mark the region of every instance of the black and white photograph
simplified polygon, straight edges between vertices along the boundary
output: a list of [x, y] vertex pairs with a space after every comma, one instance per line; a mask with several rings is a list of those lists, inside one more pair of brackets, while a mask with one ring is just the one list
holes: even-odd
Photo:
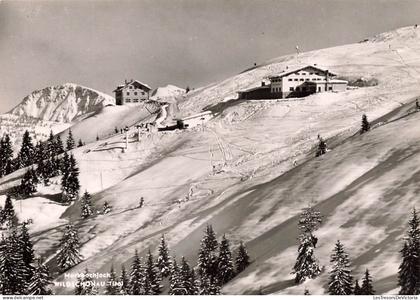
[[111, 295], [116, 298], [131, 296], [252, 296], [260, 298], [269, 295], [281, 298], [367, 295], [372, 299], [413, 299], [420, 294], [420, 0], [0, 0], [0, 297], [7, 299], [35, 299]]

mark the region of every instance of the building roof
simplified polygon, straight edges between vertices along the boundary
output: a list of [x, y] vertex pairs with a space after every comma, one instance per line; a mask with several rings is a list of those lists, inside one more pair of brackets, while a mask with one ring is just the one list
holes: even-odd
[[287, 76], [294, 73], [298, 72], [307, 68], [311, 68], [322, 72], [324, 73], [328, 71], [329, 76], [336, 76], [336, 74], [332, 73], [327, 70], [322, 69], [318, 67], [310, 65], [308, 65], [303, 67], [302, 67], [290, 70], [290, 71], [279, 74], [278, 75], [270, 76], [269, 79], [274, 78], [281, 78], [285, 76]]
[[328, 82], [329, 83], [344, 84], [348, 84], [348, 81], [344, 80], [333, 79], [326, 81], [327, 80], [314, 81], [310, 80], [312, 81], [306, 81], [310, 83], [320, 84], [324, 84]]
[[123, 85], [119, 85], [113, 92], [115, 92], [119, 90], [123, 89], [129, 85], [132, 84], [136, 85], [140, 85], [144, 89], [148, 91], [152, 90], [152, 88], [146, 84], [141, 82], [137, 80], [132, 80], [127, 82]]

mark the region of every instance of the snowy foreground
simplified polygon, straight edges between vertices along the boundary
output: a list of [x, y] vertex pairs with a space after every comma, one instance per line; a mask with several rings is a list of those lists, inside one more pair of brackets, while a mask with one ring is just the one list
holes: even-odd
[[[131, 127], [129, 145], [126, 151], [123, 134], [108, 134], [117, 124], [130, 126], [137, 122], [152, 119], [148, 113], [107, 106], [93, 117], [78, 122], [73, 128], [74, 137], [92, 141], [101, 127], [108, 136], [73, 151], [80, 168], [81, 191], [89, 191], [98, 210], [107, 201], [113, 208], [112, 213], [81, 220], [78, 202], [67, 208], [53, 202], [60, 189], [53, 185], [42, 189], [32, 198], [14, 203], [19, 216], [30, 217], [34, 220], [30, 227], [37, 252], [48, 260], [54, 257], [63, 226], [69, 219], [78, 227], [84, 261], [66, 273], [82, 273], [87, 266], [91, 272], [108, 272], [112, 263], [118, 273], [122, 263], [128, 266], [136, 248], [143, 258], [149, 248], [154, 251], [162, 233], [166, 237], [172, 255], [185, 256], [191, 263], [196, 261], [200, 239], [207, 224], [212, 224], [219, 238], [225, 233], [235, 248], [242, 239], [246, 244], [253, 263], [222, 289], [225, 294], [251, 294], [255, 293], [300, 294], [307, 288], [313, 294], [325, 294], [331, 252], [337, 239], [341, 240], [350, 256], [354, 276], [360, 279], [366, 267], [370, 270], [377, 293], [395, 293], [402, 240], [411, 208], [419, 203], [417, 197], [420, 168], [420, 113], [412, 113], [413, 102], [420, 93], [420, 31], [410, 27], [380, 35], [366, 42], [303, 53], [299, 57], [299, 65], [316, 64], [346, 78], [378, 79], [378, 85], [350, 90], [342, 93], [323, 93], [300, 99], [243, 102], [233, 100], [235, 91], [259, 85], [261, 79], [296, 65], [296, 56], [276, 58], [265, 65], [192, 92], [171, 108], [186, 115], [210, 109], [218, 115], [206, 124], [185, 131], [155, 132], [142, 135], [138, 143], [135, 127]], [[326, 270], [316, 279], [295, 286], [291, 272], [297, 255], [297, 221], [300, 211], [311, 202], [325, 218], [316, 234], [319, 239], [315, 254]], [[380, 118], [372, 131], [363, 135], [357, 134], [363, 112], [372, 120]], [[313, 158], [318, 134], [327, 139], [331, 151], [319, 158]], [[22, 173], [16, 172], [0, 180], [0, 192], [18, 183]], [[137, 208], [140, 197], [145, 197], [145, 206]], [[72, 293], [71, 289], [59, 288], [57, 293]], [[56, 277], [56, 281], [63, 280], [64, 274]], [[175, 116], [170, 112], [167, 118]]]

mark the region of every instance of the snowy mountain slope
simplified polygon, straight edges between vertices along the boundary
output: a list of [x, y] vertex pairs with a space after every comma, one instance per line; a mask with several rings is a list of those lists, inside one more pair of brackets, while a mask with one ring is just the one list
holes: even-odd
[[72, 83], [64, 83], [66, 84], [48, 87], [33, 92], [24, 98], [21, 103], [11, 110], [10, 113], [19, 116], [26, 116], [50, 121], [68, 123], [72, 122], [76, 118], [89, 113], [94, 113], [106, 106], [115, 104], [115, 101], [112, 97], [100, 92]]
[[[255, 263], [225, 287], [223, 292], [236, 294], [257, 292], [302, 294], [305, 286], [313, 293], [322, 293], [326, 282], [325, 272], [320, 278], [294, 288], [290, 272], [296, 256], [296, 221], [300, 210], [312, 201], [325, 216], [324, 224], [318, 232], [319, 245], [315, 252], [322, 264], [328, 266], [329, 254], [336, 239], [340, 238], [349, 252], [358, 278], [365, 267], [369, 267], [375, 279], [375, 288], [380, 293], [394, 290], [398, 252], [405, 223], [404, 218], [415, 203], [418, 158], [420, 113], [400, 118], [413, 106], [412, 101], [419, 95], [420, 65], [420, 41], [412, 28], [403, 28], [386, 34], [387, 41], [378, 40], [303, 53], [299, 57], [300, 63], [323, 65], [341, 76], [378, 79], [378, 85], [337, 93], [316, 94], [300, 100], [225, 102], [227, 98], [234, 97], [236, 90], [259, 85], [261, 78], [294, 65], [297, 57], [287, 56], [192, 93], [179, 103], [182, 113], [190, 114], [209, 107], [217, 110], [219, 115], [204, 126], [189, 130], [145, 134], [137, 143], [135, 127], [131, 129], [129, 148], [123, 152], [124, 142], [121, 135], [116, 135], [74, 150], [81, 172], [82, 189], [94, 193], [94, 203], [99, 209], [106, 200], [114, 207], [112, 214], [81, 220], [77, 203], [67, 209], [61, 218], [73, 220], [79, 229], [85, 261], [66, 273], [78, 273], [88, 266], [91, 271], [108, 271], [112, 263], [117, 270], [122, 263], [127, 265], [136, 248], [143, 256], [149, 247], [154, 249], [162, 232], [166, 235], [173, 255], [186, 257], [193, 263], [205, 225], [212, 223], [219, 236], [225, 232], [235, 246], [241, 238], [246, 242]], [[60, 223], [56, 227], [36, 234], [36, 243], [43, 256], [53, 255], [60, 236]], [[396, 120], [362, 136], [356, 135], [363, 112], [371, 119], [383, 117], [380, 121]], [[313, 151], [318, 133], [327, 138], [332, 150], [323, 157], [314, 159]], [[107, 121], [105, 117], [88, 118], [92, 123], [83, 127], [85, 132], [93, 131]], [[136, 209], [140, 197], [145, 197], [145, 207]], [[62, 293], [71, 293], [70, 289], [57, 289]], [[55, 274], [58, 282], [64, 277]], [[213, 164], [219, 172], [214, 175]]]
[[181, 95], [185, 94], [186, 90], [173, 85], [166, 85], [168, 86], [158, 88], [153, 91], [150, 98], [154, 100], [162, 100], [174, 98]]

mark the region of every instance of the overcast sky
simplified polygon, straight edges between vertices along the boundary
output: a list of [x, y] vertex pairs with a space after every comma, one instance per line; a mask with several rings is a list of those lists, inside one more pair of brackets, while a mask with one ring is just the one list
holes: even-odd
[[196, 87], [220, 80], [266, 60], [292, 52], [297, 44], [302, 51], [355, 42], [377, 33], [420, 22], [420, 1], [396, 0], [174, 0], [62, 1], [0, 1], [0, 112], [7, 112], [33, 90], [66, 82], [78, 83], [111, 94], [113, 89], [127, 78], [135, 78], [156, 87], [168, 84]]

